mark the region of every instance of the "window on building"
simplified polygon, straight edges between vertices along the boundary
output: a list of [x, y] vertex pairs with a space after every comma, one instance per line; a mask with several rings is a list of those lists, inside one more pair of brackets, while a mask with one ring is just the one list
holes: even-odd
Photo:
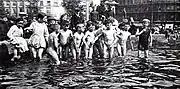
[[9, 6], [10, 5], [10, 1], [7, 1], [6, 4], [6, 6]]
[[46, 11], [47, 15], [50, 15], [51, 11], [49, 10]]
[[13, 2], [13, 6], [16, 6], [16, 2]]
[[47, 6], [51, 6], [51, 2], [49, 1], [47, 1]]
[[58, 6], [58, 2], [55, 1], [54, 4], [54, 6]]
[[43, 6], [43, 1], [40, 1], [40, 6]]
[[20, 5], [21, 6], [25, 5], [24, 4], [21, 0]]
[[24, 12], [24, 8], [20, 8], [20, 12]]
[[47, 10], [50, 10], [52, 8], [50, 7], [46, 7]]

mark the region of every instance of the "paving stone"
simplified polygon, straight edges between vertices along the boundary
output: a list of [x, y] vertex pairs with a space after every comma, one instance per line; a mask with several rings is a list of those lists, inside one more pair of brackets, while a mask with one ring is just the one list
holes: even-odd
[[126, 77], [135, 76], [135, 74], [131, 73], [125, 73], [121, 74], [116, 74], [112, 76], [114, 77]]
[[144, 82], [149, 80], [146, 78], [135, 77], [131, 77], [131, 79], [139, 81], [143, 81]]
[[158, 81], [153, 83], [153, 85], [165, 88], [170, 87], [174, 86], [173, 85], [173, 82], [161, 80]]

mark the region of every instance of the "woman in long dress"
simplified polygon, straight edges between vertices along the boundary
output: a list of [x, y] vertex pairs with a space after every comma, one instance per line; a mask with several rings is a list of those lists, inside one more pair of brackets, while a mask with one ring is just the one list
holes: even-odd
[[19, 59], [20, 57], [20, 53], [22, 53], [28, 51], [28, 48], [26, 40], [23, 38], [23, 28], [22, 30], [23, 24], [23, 19], [18, 18], [16, 21], [16, 24], [12, 26], [11, 27], [7, 34], [7, 35], [10, 39], [9, 42], [10, 40], [10, 44], [9, 48], [10, 46], [9, 50], [9, 54], [14, 54], [12, 59], [10, 60], [13, 61], [16, 59]]
[[29, 42], [33, 56], [33, 57], [36, 61], [40, 61], [41, 58], [42, 60], [42, 54], [44, 50], [46, 47], [46, 42], [47, 44], [49, 34], [47, 26], [45, 23], [46, 19], [47, 21], [47, 16], [43, 13], [39, 13], [37, 16], [37, 21], [31, 23], [30, 27], [26, 28], [27, 29], [31, 29], [33, 30], [33, 34], [31, 36], [29, 40]]

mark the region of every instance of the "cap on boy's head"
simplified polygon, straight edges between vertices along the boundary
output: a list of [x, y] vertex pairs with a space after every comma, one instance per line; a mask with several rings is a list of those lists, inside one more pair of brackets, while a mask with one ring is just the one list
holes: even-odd
[[142, 22], [150, 22], [150, 20], [148, 19], [143, 19]]
[[40, 12], [42, 13], [38, 13], [37, 18], [43, 19], [46, 15], [47, 14]]
[[86, 27], [90, 27], [91, 26], [95, 24], [91, 21], [88, 21]]

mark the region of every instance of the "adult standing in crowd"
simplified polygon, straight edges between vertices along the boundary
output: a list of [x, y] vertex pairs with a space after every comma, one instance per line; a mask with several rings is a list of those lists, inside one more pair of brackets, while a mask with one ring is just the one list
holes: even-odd
[[7, 18], [2, 16], [1, 18], [0, 16], [0, 39], [1, 41], [7, 39], [7, 35], [6, 35], [9, 29], [8, 24], [8, 19]]
[[76, 32], [76, 31], [77, 27], [76, 29], [77, 24], [82, 23], [84, 23], [84, 19], [82, 15], [82, 13], [81, 13], [79, 8], [75, 8], [75, 13], [72, 15], [71, 20], [71, 28], [73, 31], [73, 33]]
[[30, 27], [26, 28], [27, 29], [31, 29], [33, 30], [33, 34], [31, 36], [29, 40], [30, 45], [33, 56], [33, 57], [36, 61], [40, 61], [41, 58], [42, 60], [42, 54], [44, 50], [46, 47], [46, 42], [47, 44], [49, 34], [47, 26], [45, 22], [47, 21], [47, 16], [43, 13], [39, 13], [37, 16], [37, 21], [32, 23], [31, 23]]

